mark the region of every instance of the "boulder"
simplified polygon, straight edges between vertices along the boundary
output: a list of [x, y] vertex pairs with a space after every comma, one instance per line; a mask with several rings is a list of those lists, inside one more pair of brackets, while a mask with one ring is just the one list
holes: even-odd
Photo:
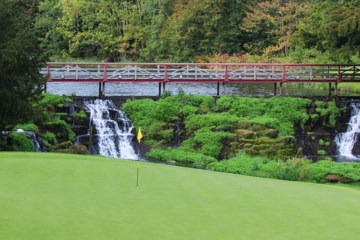
[[344, 177], [336, 174], [329, 174], [325, 177], [326, 181], [334, 183], [340, 182], [343, 183], [348, 183], [353, 182], [353, 180], [349, 178]]

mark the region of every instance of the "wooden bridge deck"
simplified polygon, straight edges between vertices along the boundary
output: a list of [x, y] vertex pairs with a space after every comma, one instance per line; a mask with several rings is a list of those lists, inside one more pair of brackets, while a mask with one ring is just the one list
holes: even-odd
[[[42, 74], [47, 75], [48, 82], [99, 82], [100, 92], [107, 82], [149, 82], [162, 83], [165, 91], [165, 83], [169, 82], [184, 83], [198, 82], [211, 83], [274, 83], [276, 89], [276, 83], [280, 83], [280, 87], [283, 83], [301, 82], [334, 83], [336, 87], [338, 82], [360, 82], [360, 65], [322, 64], [238, 64], [227, 63], [225, 64], [214, 63], [208, 64], [186, 63], [77, 63], [49, 62], [46, 67], [41, 70]], [[159, 84], [159, 95], [161, 91]]]

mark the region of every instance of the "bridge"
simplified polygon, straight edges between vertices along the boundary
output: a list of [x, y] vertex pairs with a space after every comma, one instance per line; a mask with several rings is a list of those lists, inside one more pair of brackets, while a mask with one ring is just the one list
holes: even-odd
[[217, 85], [217, 95], [220, 95], [220, 84], [225, 85], [229, 83], [267, 83], [274, 84], [274, 95], [277, 95], [277, 88], [279, 84], [281, 94], [283, 84], [300, 82], [305, 83], [328, 83], [330, 96], [333, 89], [337, 96], [338, 83], [345, 82], [360, 82], [360, 64], [282, 64], [264, 63], [260, 64], [246, 63], [113, 63], [107, 62], [95, 63], [71, 62], [67, 63], [63, 62], [48, 62], [46, 67], [41, 70], [42, 74], [47, 75], [47, 82], [84, 82], [99, 83], [99, 97], [104, 95], [106, 83], [121, 82], [130, 82], [135, 83], [146, 82], [157, 83], [159, 86], [159, 95], [166, 90], [166, 83], [213, 83]]

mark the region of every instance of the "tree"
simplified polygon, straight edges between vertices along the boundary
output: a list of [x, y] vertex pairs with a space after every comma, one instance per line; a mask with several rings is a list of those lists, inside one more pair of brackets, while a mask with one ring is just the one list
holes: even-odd
[[331, 61], [346, 63], [352, 62], [352, 57], [360, 57], [360, 0], [340, 1], [329, 0], [314, 3], [311, 10], [299, 24], [297, 31], [292, 35], [293, 43], [299, 48], [313, 50], [328, 55]]
[[40, 93], [42, 85], [45, 79], [40, 75], [39, 70], [45, 63], [44, 58], [39, 49], [37, 37], [33, 27], [37, 1], [31, 0], [2, 0], [0, 4], [0, 103], [0, 131], [15, 124], [19, 121], [28, 118], [31, 111], [30, 101]]
[[[306, 1], [292, 0], [278, 0], [270, 1], [266, 0], [256, 4], [250, 8], [245, 17], [241, 26], [243, 30], [251, 34], [252, 41], [250, 45], [255, 44], [255, 53], [272, 53], [283, 52], [285, 56], [288, 56], [289, 52], [291, 34], [295, 31], [298, 21], [303, 18], [305, 10]], [[248, 50], [253, 51], [253, 48]]]
[[138, 58], [140, 51], [144, 44], [144, 28], [141, 19], [142, 6], [139, 1], [124, 1], [102, 0], [93, 1], [83, 0], [42, 0], [39, 5], [40, 14], [36, 23], [37, 28], [42, 32], [41, 40], [43, 49], [56, 58], [77, 57], [75, 58], [95, 57], [101, 59], [108, 58], [113, 61], [129, 58], [135, 59]]
[[154, 3], [160, 1], [168, 3], [172, 1], [173, 5], [163, 5], [164, 8], [154, 8], [161, 10], [152, 20], [156, 22], [157, 27], [155, 32], [149, 32], [151, 41], [146, 41], [147, 47], [147, 56], [152, 56], [156, 60], [179, 61], [194, 61], [195, 57], [205, 55], [210, 55], [218, 53], [228, 53], [230, 54], [237, 53], [242, 50], [243, 40], [243, 31], [238, 27], [244, 15], [244, 10], [249, 1], [241, 0], [165, 0], [153, 0]]

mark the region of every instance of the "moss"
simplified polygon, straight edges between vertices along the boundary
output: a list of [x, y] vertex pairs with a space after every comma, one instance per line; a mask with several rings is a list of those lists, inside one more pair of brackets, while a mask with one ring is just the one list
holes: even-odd
[[81, 154], [84, 155], [89, 154], [89, 152], [86, 146], [82, 145], [73, 145], [69, 147], [69, 153], [77, 154]]
[[73, 117], [73, 119], [76, 124], [80, 124], [84, 125], [88, 123], [89, 121], [89, 117], [85, 111], [83, 110], [78, 111], [74, 112]]
[[256, 134], [260, 137], [278, 138], [276, 137], [278, 137], [279, 131], [276, 129], [266, 129], [261, 131], [260, 131]]
[[235, 129], [235, 133], [239, 136], [238, 137], [242, 138], [253, 139], [256, 137], [256, 133], [254, 131], [241, 129], [237, 129], [236, 131]]
[[335, 101], [323, 102], [325, 101], [316, 101], [315, 103], [316, 109], [315, 109], [318, 114], [322, 117], [326, 119], [327, 124], [331, 127], [335, 127], [336, 123], [336, 119], [340, 116], [341, 111], [340, 110], [336, 105]]
[[325, 150], [318, 150], [317, 153], [318, 155], [323, 156], [327, 154]]
[[61, 142], [57, 147], [56, 145], [56, 149], [68, 149], [73, 145], [71, 141], [64, 141], [66, 142]]

